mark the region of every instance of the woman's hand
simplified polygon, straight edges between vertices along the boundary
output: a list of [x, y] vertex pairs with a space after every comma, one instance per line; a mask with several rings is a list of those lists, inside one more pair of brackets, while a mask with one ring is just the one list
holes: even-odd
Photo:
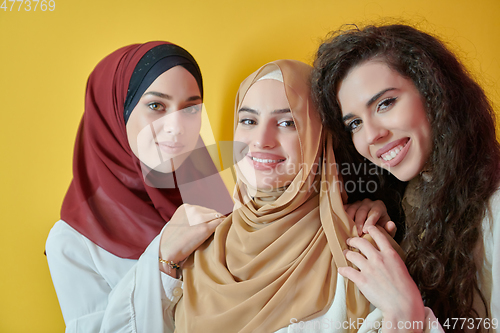
[[[226, 217], [212, 209], [194, 205], [182, 204], [176, 211], [164, 229], [161, 237], [159, 255], [161, 259], [178, 263], [184, 260], [192, 253], [207, 239], [212, 235], [215, 229], [223, 220]], [[167, 264], [160, 264], [160, 269], [165, 273], [175, 277], [175, 270], [171, 269]]]
[[378, 225], [382, 227], [393, 237], [396, 235], [396, 226], [394, 222], [392, 222], [387, 212], [385, 204], [380, 200], [373, 201], [369, 199], [364, 199], [364, 200], [344, 205], [347, 215], [355, 222], [359, 237], [364, 233], [366, 234], [368, 227]]
[[351, 280], [371, 303], [382, 311], [384, 318], [384, 331], [388, 331], [391, 326], [393, 330], [398, 330], [398, 324], [404, 327], [405, 323], [416, 323], [411, 330], [415, 332], [421, 331], [424, 323], [425, 316], [423, 302], [419, 290], [409, 274], [404, 262], [391, 245], [381, 229], [371, 226], [367, 228], [368, 234], [372, 237], [379, 249], [375, 248], [368, 240], [358, 237], [347, 239], [347, 245], [360, 251], [360, 253], [344, 250], [345, 258], [358, 267], [359, 271], [351, 267], [339, 267], [338, 273]]

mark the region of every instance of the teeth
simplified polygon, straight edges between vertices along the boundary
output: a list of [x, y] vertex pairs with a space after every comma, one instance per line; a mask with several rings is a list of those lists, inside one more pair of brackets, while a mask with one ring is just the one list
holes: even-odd
[[398, 154], [404, 147], [403, 145], [399, 145], [388, 152], [382, 155], [381, 158], [386, 161], [389, 161], [396, 157]]
[[263, 159], [256, 158], [254, 157], [250, 157], [255, 161], [261, 163], [276, 163], [284, 161], [284, 159], [280, 160]]

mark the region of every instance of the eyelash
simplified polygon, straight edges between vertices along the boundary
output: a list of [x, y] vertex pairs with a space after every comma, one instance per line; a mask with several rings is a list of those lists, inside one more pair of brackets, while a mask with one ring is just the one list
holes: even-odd
[[245, 118], [241, 118], [243, 119], [239, 120], [239, 124], [246, 125], [255, 125], [256, 123], [256, 121], [251, 119]]
[[[383, 100], [378, 104], [376, 109], [378, 113], [379, 112], [383, 112], [387, 109], [391, 107], [397, 99], [397, 97], [390, 97], [392, 98], [387, 98]], [[381, 110], [381, 108], [383, 105], [385, 109]]]
[[[390, 97], [392, 98], [387, 98], [378, 103], [376, 107], [376, 112], [379, 112], [378, 113], [387, 111], [394, 103], [397, 99], [397, 97]], [[345, 125], [345, 130], [351, 133], [355, 133], [358, 130], [362, 123], [362, 120], [358, 118], [355, 118], [351, 120], [346, 124]], [[353, 126], [354, 125], [357, 127], [353, 128]]]
[[193, 115], [199, 113], [201, 110], [201, 104], [195, 104], [197, 105], [192, 105], [185, 108], [182, 111], [187, 114]]
[[[285, 120], [287, 121], [283, 121], [278, 124], [279, 126], [287, 128], [290, 127], [295, 128], [295, 124], [293, 120]], [[286, 126], [281, 126], [281, 124], [283, 124], [285, 123], [288, 125]]]
[[[163, 104], [156, 102], [150, 102], [152, 103], [148, 103], [147, 106], [153, 111], [164, 111], [165, 107]], [[161, 107], [159, 108], [154, 108], [154, 105], [157, 105]]]
[[[293, 120], [288, 120], [286, 121], [282, 121], [278, 123], [279, 128], [280, 127], [289, 128], [295, 128], [295, 124]], [[255, 125], [258, 123], [254, 120], [246, 118], [243, 118], [237, 123], [249, 126], [251, 125]], [[281, 126], [281, 124], [283, 124], [286, 123], [286, 126]]]
[[[346, 124], [345, 125], [345, 129], [347, 132], [354, 133], [359, 129], [359, 127], [362, 123], [361, 119], [357, 118], [353, 119]], [[355, 122], [359, 122], [359, 124], [355, 125], [358, 127], [354, 128], [353, 127], [353, 126]]]
[[[194, 104], [196, 105], [191, 105], [183, 109], [182, 108], [182, 112], [189, 115], [193, 115], [199, 113], [201, 110], [201, 104]], [[161, 112], [166, 110], [166, 106], [161, 103], [157, 102], [152, 102], [147, 104], [147, 105], [152, 111], [157, 112]], [[155, 108], [154, 106], [160, 106]]]

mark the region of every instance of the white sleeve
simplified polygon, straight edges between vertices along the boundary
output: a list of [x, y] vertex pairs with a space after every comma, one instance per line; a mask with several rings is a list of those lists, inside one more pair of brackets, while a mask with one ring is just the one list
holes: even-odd
[[58, 221], [50, 231], [45, 248], [49, 267], [52, 279], [66, 326], [66, 333], [81, 332], [98, 332], [106, 306], [108, 297], [113, 285], [117, 283], [136, 262], [122, 259], [112, 263], [115, 269], [108, 274], [103, 274], [99, 263], [105, 258], [108, 262], [114, 258], [94, 249], [87, 244], [88, 240], [63, 221]]
[[66, 325], [66, 333], [129, 332], [172, 332], [174, 328], [173, 323], [173, 308], [182, 295], [182, 282], [163, 273], [159, 269], [158, 256], [160, 235], [153, 240], [139, 260], [124, 259], [115, 256], [99, 247], [80, 234], [63, 221], [59, 221], [52, 229], [46, 244], [47, 257], [53, 281]]
[[[491, 291], [490, 295], [485, 295], [485, 297], [490, 299], [490, 316], [492, 320], [497, 319], [496, 329], [498, 332], [498, 321], [500, 321], [500, 190], [497, 191], [490, 201], [490, 206], [492, 217], [492, 221], [482, 228], [484, 228], [485, 248], [486, 256], [489, 260], [491, 264]], [[486, 287], [480, 289], [484, 290], [489, 289]]]
[[174, 332], [174, 307], [182, 295], [182, 281], [173, 278], [163, 273], [159, 269], [158, 255], [161, 233], [151, 243], [135, 265], [125, 276], [112, 291], [109, 297], [100, 332], [118, 333], [123, 332]]

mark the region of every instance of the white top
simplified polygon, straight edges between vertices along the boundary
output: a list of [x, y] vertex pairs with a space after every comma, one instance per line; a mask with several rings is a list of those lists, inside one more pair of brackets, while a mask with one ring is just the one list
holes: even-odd
[[[490, 199], [489, 204], [489, 211], [487, 212], [482, 224], [484, 252], [477, 256], [476, 255], [478, 267], [482, 266], [482, 270], [479, 274], [479, 287], [489, 306], [489, 314], [492, 321], [495, 317], [500, 322], [500, 189], [498, 189]], [[483, 258], [480, 257], [483, 253]]]
[[[137, 260], [119, 258], [101, 248], [79, 233], [63, 221], [58, 221], [51, 230], [46, 245], [47, 259], [66, 325], [66, 332], [148, 332], [174, 332], [173, 309], [182, 295], [182, 282], [160, 272], [158, 259], [160, 235], [153, 240], [141, 257]], [[490, 317], [500, 319], [500, 194], [498, 190], [490, 200], [490, 210], [483, 222], [484, 259], [482, 265], [483, 269], [480, 273], [480, 286], [483, 294], [490, 305]], [[378, 331], [382, 317], [378, 308], [371, 312], [368, 317], [356, 323], [346, 321], [346, 314], [344, 278], [338, 275], [335, 299], [330, 309], [324, 315], [306, 322], [299, 322], [292, 317], [289, 326], [278, 330], [279, 333], [292, 332], [322, 333], [327, 332], [345, 332], [351, 327], [359, 327], [361, 332]], [[442, 328], [437, 324], [433, 312], [426, 308], [426, 322], [423, 327], [425, 332], [443, 332]]]

